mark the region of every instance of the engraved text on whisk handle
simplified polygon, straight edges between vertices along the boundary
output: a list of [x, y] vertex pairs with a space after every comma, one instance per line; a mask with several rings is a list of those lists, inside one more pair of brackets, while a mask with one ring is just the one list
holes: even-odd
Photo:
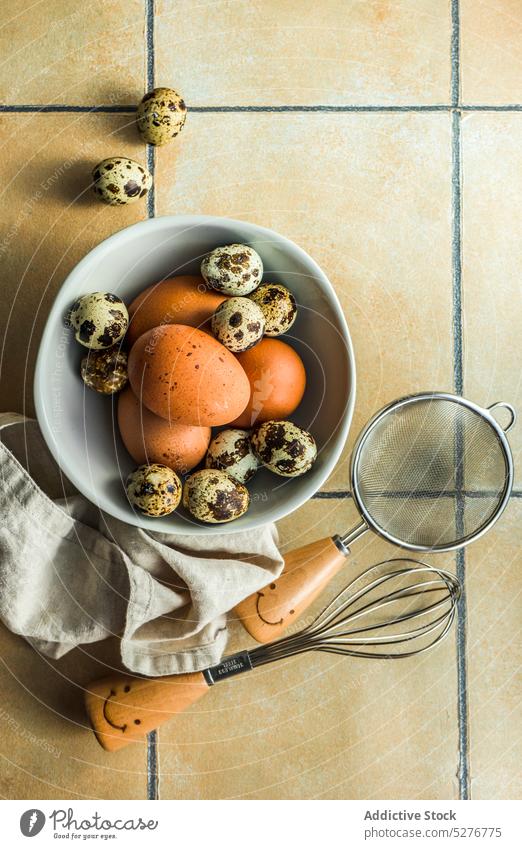
[[246, 671], [253, 669], [253, 665], [248, 651], [245, 650], [225, 658], [222, 662], [203, 671], [203, 674], [207, 683], [210, 686], [219, 681]]

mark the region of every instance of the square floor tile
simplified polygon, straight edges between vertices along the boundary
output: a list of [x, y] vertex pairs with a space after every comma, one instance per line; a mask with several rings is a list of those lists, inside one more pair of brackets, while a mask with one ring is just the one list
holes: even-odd
[[[522, 413], [522, 376], [520, 366], [522, 358], [522, 304], [520, 274], [522, 251], [517, 224], [522, 213], [522, 155], [519, 140], [522, 129], [522, 114], [491, 114], [475, 113], [466, 117], [462, 123], [463, 194], [463, 264], [464, 340], [464, 390], [469, 398], [484, 406], [502, 400], [510, 402]], [[520, 488], [522, 481], [519, 461], [522, 455], [522, 426], [519, 421], [508, 436], [515, 456], [516, 486]], [[500, 414], [499, 420], [506, 421]]]
[[518, 0], [497, 0], [493, 3], [486, 0], [460, 0], [461, 58], [461, 74], [462, 102], [466, 104], [520, 104], [522, 100], [522, 6]]
[[2, 645], [2, 663], [0, 667], [0, 691], [2, 695], [0, 726], [2, 733], [2, 769], [0, 775], [0, 795], [4, 798], [27, 799], [142, 799], [147, 798], [147, 756], [146, 743], [135, 744], [110, 756], [102, 750], [89, 727], [83, 708], [83, 686], [95, 678], [110, 674], [111, 669], [121, 669], [116, 641], [109, 641], [72, 652], [58, 661], [52, 661], [40, 655], [23, 639], [12, 634], [2, 627], [0, 632]]
[[156, 193], [158, 214], [195, 213], [222, 215], [253, 221], [279, 231], [306, 249], [328, 275], [340, 299], [354, 342], [357, 368], [356, 408], [349, 445], [327, 485], [329, 489], [346, 488], [349, 479], [347, 462], [354, 437], [370, 416], [386, 403], [411, 392], [452, 389], [451, 155], [450, 118], [445, 114], [372, 115], [334, 114], [191, 114], [181, 138], [167, 149], [157, 151]]
[[146, 77], [145, 4], [140, 0], [121, 0], [109, 3], [99, 0], [83, 3], [66, 0], [47, 0], [43, 3], [14, 0], [4, 10], [0, 32], [0, 103], [15, 104], [78, 104], [83, 105], [136, 104], [143, 95]]
[[[238, 678], [216, 685], [204, 699], [160, 729], [161, 798], [250, 798], [254, 799], [369, 798], [456, 798], [457, 737], [455, 647], [453, 635], [431, 653], [401, 662], [351, 659], [312, 653], [263, 667]], [[285, 549], [346, 528], [354, 518], [353, 505], [336, 500], [312, 501], [279, 525]], [[354, 556], [310, 611], [317, 612], [361, 569], [390, 556], [401, 556], [399, 551], [369, 535], [354, 546]], [[232, 652], [250, 643], [238, 625], [228, 649]], [[452, 558], [438, 556], [435, 562], [451, 567]]]
[[435, 104], [448, 102], [450, 73], [450, 7], [435, 0], [400, 0], [394, 3], [329, 0], [319, 3], [300, 0], [266, 0], [261, 4], [238, 0], [193, 3], [188, 0], [158, 0], [155, 27], [156, 77], [158, 83], [179, 88], [190, 105], [359, 104]]
[[520, 705], [522, 698], [521, 652], [522, 648], [522, 609], [520, 528], [522, 521], [522, 500], [514, 498], [491, 533], [470, 547], [467, 553], [468, 657], [468, 681], [470, 730], [471, 794], [475, 799], [522, 799], [522, 774], [520, 768], [522, 753], [522, 740], [520, 736]]
[[2, 349], [0, 389], [3, 409], [33, 414], [32, 385], [34, 365], [39, 339], [54, 295], [70, 270], [87, 252], [112, 233], [145, 217], [147, 213], [145, 200], [126, 207], [109, 207], [98, 200], [90, 189], [92, 168], [102, 158], [123, 152], [134, 159], [145, 162], [145, 149], [129, 116], [96, 114], [32, 115], [0, 115], [1, 187], [3, 225], [0, 237], [4, 308], [0, 323]]

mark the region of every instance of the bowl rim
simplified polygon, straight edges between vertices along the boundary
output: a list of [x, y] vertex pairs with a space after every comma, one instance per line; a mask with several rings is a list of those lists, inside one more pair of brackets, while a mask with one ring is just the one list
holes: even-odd
[[126, 514], [109, 500], [90, 490], [64, 459], [57, 448], [55, 436], [46, 416], [43, 388], [45, 384], [44, 375], [50, 340], [55, 326], [58, 294], [64, 287], [82, 279], [84, 272], [93, 261], [136, 234], [152, 229], [166, 230], [175, 225], [178, 229], [221, 224], [227, 224], [251, 231], [251, 240], [265, 236], [280, 243], [284, 248], [288, 248], [310, 267], [311, 274], [321, 280], [338, 323], [338, 331], [342, 338], [348, 367], [349, 391], [344, 410], [336, 429], [331, 455], [324, 466], [318, 482], [306, 485], [306, 478], [302, 478], [303, 488], [298, 495], [268, 515], [252, 521], [247, 527], [236, 528], [234, 522], [209, 526], [191, 525], [174, 530], [159, 528], [153, 532], [186, 535], [204, 533], [222, 534], [246, 532], [286, 517], [309, 501], [322, 487], [336, 466], [347, 439], [353, 416], [356, 394], [356, 374], [355, 355], [348, 325], [336, 292], [328, 277], [313, 258], [302, 248], [290, 239], [274, 230], [248, 221], [221, 216], [205, 215], [166, 215], [142, 220], [119, 230], [104, 239], [87, 253], [71, 270], [59, 287], [47, 317], [39, 345], [33, 382], [33, 391], [37, 421], [47, 446], [59, 468], [81, 494], [101, 510], [126, 523], [149, 531], [153, 530], [147, 520], [136, 513]]

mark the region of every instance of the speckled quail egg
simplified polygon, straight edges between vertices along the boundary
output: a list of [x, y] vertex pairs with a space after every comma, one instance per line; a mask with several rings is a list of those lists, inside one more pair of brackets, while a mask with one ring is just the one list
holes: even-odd
[[212, 317], [211, 323], [212, 331], [219, 342], [231, 351], [235, 353], [243, 352], [253, 347], [262, 338], [265, 326], [265, 320], [262, 311], [259, 306], [247, 298], [239, 297], [232, 297], [222, 302]]
[[92, 175], [94, 192], [105, 202], [112, 205], [121, 205], [133, 203], [145, 196], [152, 185], [152, 177], [150, 173], [145, 167], [131, 159], [123, 157], [111, 157], [100, 162], [93, 170]]
[[186, 479], [183, 490], [183, 505], [195, 518], [203, 522], [212, 523], [222, 523], [231, 521], [238, 518], [246, 512], [249, 506], [249, 493], [244, 485], [236, 481], [223, 471], [212, 469], [204, 469], [194, 473]]
[[280, 284], [270, 283], [261, 285], [250, 297], [252, 301], [258, 305], [263, 313], [265, 320], [265, 336], [276, 337], [288, 331], [292, 326], [297, 316], [297, 308], [294, 296], [287, 288]]
[[148, 465], [142, 465], [129, 475], [126, 483], [127, 495], [130, 503], [146, 516], [159, 517], [172, 513], [179, 505], [182, 495], [182, 485], [179, 477], [174, 471], [165, 465], [155, 463]]
[[94, 292], [81, 297], [73, 304], [66, 319], [66, 323], [74, 329], [76, 340], [89, 349], [97, 350], [109, 348], [121, 340], [127, 330], [129, 318], [126, 306], [120, 298], [114, 294], [101, 292]]
[[243, 296], [253, 292], [261, 282], [263, 271], [263, 266], [261, 258], [251, 247], [239, 244], [233, 244], [216, 248], [203, 259], [201, 266], [201, 273], [207, 283], [216, 290], [229, 295]]
[[187, 108], [183, 99], [175, 90], [165, 87], [158, 87], [146, 94], [138, 106], [137, 115], [137, 123], [138, 129], [144, 141], [150, 144], [158, 146], [166, 144], [180, 133], [186, 120]]
[[81, 376], [86, 386], [101, 394], [111, 395], [123, 389], [128, 380], [127, 369], [127, 354], [115, 346], [110, 348], [91, 352], [81, 360]]
[[276, 474], [288, 477], [293, 477], [301, 475], [308, 471], [316, 459], [317, 451], [315, 440], [311, 434], [290, 421], [268, 421], [256, 428], [251, 436], [251, 442], [254, 452], [263, 465]]
[[257, 470], [259, 463], [252, 450], [250, 443], [248, 431], [234, 428], [224, 430], [217, 434], [210, 443], [207, 454], [205, 464], [207, 469], [218, 469], [224, 471], [238, 483], [245, 483], [251, 479]]

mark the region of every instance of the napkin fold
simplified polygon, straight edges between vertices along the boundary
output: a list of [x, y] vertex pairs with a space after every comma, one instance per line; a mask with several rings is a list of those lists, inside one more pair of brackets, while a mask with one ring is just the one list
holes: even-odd
[[219, 661], [227, 641], [226, 613], [241, 600], [276, 578], [284, 568], [274, 524], [253, 531], [214, 535], [150, 533], [109, 516], [80, 495], [62, 475], [45, 444], [36, 421], [10, 412], [0, 415], [0, 618], [9, 629], [25, 638], [40, 651], [56, 659], [78, 645], [94, 642], [112, 635], [120, 635], [122, 661], [132, 672], [152, 676], [200, 670]]

